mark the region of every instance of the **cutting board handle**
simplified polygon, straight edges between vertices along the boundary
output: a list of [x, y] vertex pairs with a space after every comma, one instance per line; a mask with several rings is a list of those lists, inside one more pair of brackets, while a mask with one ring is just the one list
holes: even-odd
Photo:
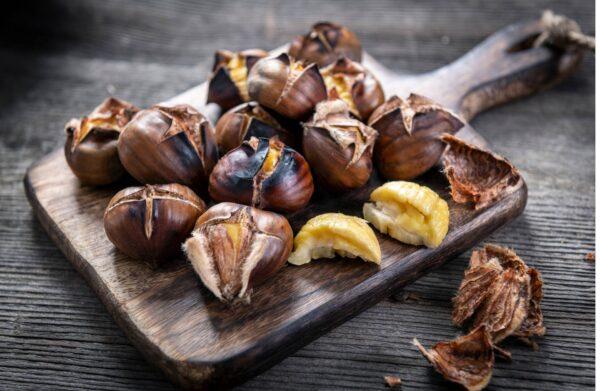
[[460, 114], [468, 121], [478, 113], [493, 106], [528, 95], [557, 82], [572, 73], [580, 62], [583, 53], [580, 49], [559, 50], [543, 46], [533, 47], [533, 43], [543, 30], [540, 19], [511, 25], [493, 34], [473, 49], [454, 62], [425, 76], [426, 90], [433, 92], [432, 97]]

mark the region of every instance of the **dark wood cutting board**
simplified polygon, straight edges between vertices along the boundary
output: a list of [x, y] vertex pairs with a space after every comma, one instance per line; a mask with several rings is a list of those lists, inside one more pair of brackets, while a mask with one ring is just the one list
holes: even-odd
[[[379, 234], [383, 258], [380, 267], [360, 261], [340, 259], [315, 261], [303, 267], [286, 266], [276, 277], [255, 289], [250, 305], [228, 306], [217, 301], [204, 287], [185, 260], [179, 259], [162, 269], [154, 271], [118, 252], [108, 240], [102, 227], [102, 216], [110, 197], [127, 183], [98, 189], [82, 186], [69, 170], [61, 151], [56, 151], [30, 166], [24, 181], [27, 195], [37, 216], [52, 239], [89, 283], [127, 335], [149, 360], [164, 370], [170, 378], [187, 388], [236, 384], [267, 368], [305, 344], [477, 243], [522, 212], [526, 204], [527, 190], [525, 186], [487, 209], [476, 213], [468, 206], [455, 204], [449, 197], [446, 180], [437, 168], [416, 180], [434, 189], [449, 202], [451, 218], [449, 234], [439, 248], [431, 249], [405, 245]], [[580, 52], [558, 52], [544, 47], [530, 48], [541, 27], [537, 20], [510, 26], [492, 36], [457, 61], [434, 72], [415, 76], [400, 76], [388, 70], [367, 55], [364, 62], [382, 82], [387, 96], [395, 93], [402, 97], [414, 92], [427, 96], [447, 106], [468, 120], [483, 109], [528, 94], [557, 81], [572, 71], [580, 59]], [[296, 232], [309, 217], [327, 211], [339, 211], [360, 216], [362, 203], [381, 180], [375, 175], [365, 189], [337, 198], [321, 194], [316, 197], [306, 209], [288, 217]], [[174, 98], [170, 103], [188, 102], [205, 111], [206, 82]], [[465, 126], [458, 136], [480, 143], [484, 142], [470, 126]]]

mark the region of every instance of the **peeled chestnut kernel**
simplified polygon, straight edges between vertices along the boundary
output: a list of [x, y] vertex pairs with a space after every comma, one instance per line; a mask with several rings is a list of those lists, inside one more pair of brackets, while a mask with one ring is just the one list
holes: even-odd
[[381, 173], [388, 179], [405, 180], [412, 179], [426, 172], [438, 162], [446, 146], [439, 138], [444, 133], [455, 134], [464, 124], [455, 114], [426, 98], [412, 93], [407, 100], [394, 96], [374, 111], [369, 120], [369, 125], [379, 132], [379, 136], [375, 146], [375, 161]]
[[218, 202], [230, 201], [253, 206], [262, 209], [267, 209], [280, 212], [294, 212], [306, 206], [310, 199], [314, 190], [313, 179], [307, 162], [298, 152], [286, 146], [275, 138], [268, 139], [252, 137], [249, 141], [244, 141], [241, 146], [231, 151], [221, 158], [215, 167], [210, 177], [209, 184], [209, 192], [211, 197]]
[[213, 72], [209, 80], [207, 103], [215, 103], [219, 105], [223, 111], [228, 110], [233, 107], [250, 100], [248, 92], [247, 79], [249, 71], [259, 59], [269, 55], [266, 51], [258, 49], [250, 49], [239, 52], [233, 52], [225, 50], [220, 50], [215, 53], [215, 61], [213, 67]]
[[294, 39], [291, 44], [288, 53], [294, 58], [318, 64], [319, 68], [333, 63], [340, 57], [345, 56], [354, 61], [360, 62], [362, 58], [362, 48], [360, 42], [354, 33], [345, 27], [331, 22], [320, 22], [312, 26], [311, 32], [303, 36], [299, 36]]
[[316, 64], [312, 64], [305, 66], [302, 62], [294, 60], [284, 53], [276, 57], [269, 57], [259, 60], [251, 70], [248, 79], [248, 90], [251, 99], [266, 107], [274, 110], [284, 116], [299, 120], [306, 119], [317, 103], [327, 98], [327, 92], [325, 84]]
[[125, 172], [118, 155], [117, 146], [118, 138], [121, 131], [139, 109], [127, 102], [111, 97], [106, 99], [87, 116], [77, 119], [72, 119], [66, 124], [65, 129], [67, 136], [64, 149], [66, 160], [73, 173], [78, 177], [81, 182], [92, 185], [103, 185], [111, 183], [119, 179]]
[[235, 107], [231, 109], [220, 118], [215, 127], [216, 137], [219, 149], [223, 153], [227, 152], [239, 146], [243, 141], [248, 140], [252, 137], [262, 137], [266, 138], [277, 137], [287, 145], [291, 145], [295, 144], [295, 137], [289, 132], [268, 112], [256, 102], [248, 102]]
[[182, 104], [173, 107], [155, 106], [147, 110], [140, 111], [122, 132], [119, 138], [118, 146], [120, 160], [128, 172], [136, 179], [144, 184], [167, 183], [181, 183], [196, 189], [204, 189], [211, 171], [218, 159], [218, 152], [211, 124], [204, 116], [190, 105]]
[[143, 261], [154, 267], [180, 254], [181, 250], [181, 245], [193, 229], [196, 221], [206, 209], [205, 203], [188, 187], [178, 184], [165, 184], [161, 185], [148, 185], [141, 187], [129, 187], [118, 192], [110, 201], [104, 215], [104, 228], [109, 239], [119, 250], [133, 258]]
[[342, 99], [323, 101], [317, 105], [316, 112], [311, 121], [304, 124], [303, 151], [306, 158], [320, 182], [332, 190], [339, 191], [354, 189], [362, 186], [367, 183], [372, 171], [372, 152], [378, 132], [350, 116], [348, 106]]
[[352, 61], [346, 57], [343, 57], [326, 67], [321, 69], [321, 75], [323, 76], [329, 95], [335, 89], [338, 96], [347, 103], [353, 115], [361, 119], [366, 121], [375, 109], [385, 102], [384, 93], [378, 80], [365, 68], [360, 63]]
[[234, 203], [220, 203], [210, 208], [198, 220], [190, 238], [184, 243], [183, 248], [194, 269], [206, 287], [220, 300], [226, 302], [242, 301], [249, 302], [253, 288], [274, 275], [285, 263], [292, 249], [293, 233], [288, 221], [281, 215]]

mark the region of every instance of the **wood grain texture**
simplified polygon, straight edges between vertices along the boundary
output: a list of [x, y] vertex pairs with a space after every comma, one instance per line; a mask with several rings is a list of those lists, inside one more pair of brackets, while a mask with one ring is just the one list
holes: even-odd
[[[101, 389], [164, 389], [172, 387], [139, 356], [68, 262], [43, 233], [24, 198], [21, 180], [27, 165], [62, 144], [56, 134], [71, 115], [91, 110], [105, 96], [108, 85], [117, 95], [143, 106], [164, 100], [204, 79], [214, 49], [225, 47], [277, 46], [321, 16], [335, 18], [357, 30], [370, 53], [392, 68], [426, 72], [456, 58], [494, 30], [524, 17], [534, 17], [543, 6], [565, 13], [581, 22], [586, 32], [593, 33], [593, 4], [586, 2], [471, 3], [458, 6], [432, 1], [401, 4], [378, 1], [367, 3], [324, 4], [297, 2], [285, 4], [257, 2], [250, 6], [233, 3], [64, 3], [56, 2], [16, 15], [1, 25], [6, 31], [0, 64], [2, 90], [0, 160], [1, 177], [0, 296], [0, 374], [3, 387], [15, 389]], [[536, 352], [514, 346], [515, 363], [498, 363], [491, 386], [516, 389], [590, 388], [594, 383], [593, 365], [594, 291], [594, 265], [581, 260], [594, 246], [593, 125], [593, 60], [585, 58], [582, 70], [562, 85], [532, 99], [483, 114], [473, 123], [498, 151], [509, 157], [524, 173], [531, 192], [525, 215], [488, 240], [513, 247], [529, 262], [541, 270], [547, 284], [543, 306], [550, 332]], [[414, 335], [428, 344], [459, 333], [450, 324], [450, 300], [467, 263], [465, 254], [410, 287], [423, 297], [419, 302], [401, 303], [386, 301], [359, 315], [244, 385], [244, 389], [274, 389], [335, 388], [381, 389], [383, 374], [399, 374], [403, 379], [403, 389], [442, 389], [447, 386], [409, 344]], [[65, 23], [53, 24], [48, 16], [60, 17]], [[265, 20], [263, 10], [273, 4]], [[14, 31], [26, 33], [14, 40]], [[241, 13], [245, 21], [239, 33]], [[378, 21], [375, 25], [364, 14]]]

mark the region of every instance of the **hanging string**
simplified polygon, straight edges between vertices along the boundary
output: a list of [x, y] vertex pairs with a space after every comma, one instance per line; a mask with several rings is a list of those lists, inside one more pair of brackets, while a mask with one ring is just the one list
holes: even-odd
[[562, 15], [558, 15], [549, 10], [545, 10], [542, 14], [541, 21], [544, 30], [536, 40], [534, 46], [540, 46], [547, 43], [562, 49], [566, 49], [573, 46], [589, 50], [595, 53], [595, 38], [584, 34], [581, 30], [580, 26], [573, 20]]

